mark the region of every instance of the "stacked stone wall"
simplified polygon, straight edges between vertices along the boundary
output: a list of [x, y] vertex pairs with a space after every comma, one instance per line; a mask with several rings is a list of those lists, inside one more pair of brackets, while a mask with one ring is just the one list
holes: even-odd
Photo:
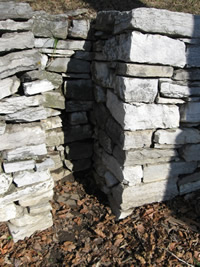
[[199, 65], [200, 39], [199, 24], [200, 16], [155, 9], [141, 8], [126, 12], [99, 12], [96, 21], [96, 35], [98, 39], [94, 46], [96, 52], [92, 70], [93, 80], [96, 85], [95, 89], [96, 103], [94, 110], [96, 121], [96, 126], [95, 130], [96, 136], [94, 162], [94, 173], [97, 182], [103, 191], [108, 195], [112, 209], [119, 218], [123, 218], [132, 212], [133, 208], [148, 203], [170, 199], [177, 195], [191, 192], [200, 188], [199, 164], [200, 130], [199, 126], [200, 122], [200, 86]]
[[63, 178], [71, 179], [74, 171], [88, 170], [91, 166], [91, 158], [93, 149], [92, 140], [92, 129], [89, 118], [93, 103], [93, 94], [90, 67], [92, 56], [91, 50], [92, 46], [90, 32], [90, 20], [80, 19], [81, 12], [76, 11], [74, 19], [67, 15], [50, 15], [44, 12], [33, 12], [28, 4], [9, 1], [0, 3], [0, 152], [1, 167], [0, 172], [0, 221], [7, 221], [11, 233], [15, 241], [31, 235], [37, 230], [42, 230], [52, 226], [51, 206], [49, 202], [53, 196], [54, 182]]

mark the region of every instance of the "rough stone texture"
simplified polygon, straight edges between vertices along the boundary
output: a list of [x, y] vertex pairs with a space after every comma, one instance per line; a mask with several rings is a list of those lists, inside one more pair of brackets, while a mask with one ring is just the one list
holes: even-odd
[[20, 52], [11, 53], [0, 58], [0, 79], [4, 78], [8, 76], [14, 75], [15, 73], [25, 71], [32, 70], [37, 68], [40, 60], [40, 56], [38, 52], [36, 50], [32, 49], [33, 50], [27, 50]]
[[177, 128], [179, 125], [179, 111], [177, 106], [170, 105], [170, 106], [165, 105], [145, 104], [130, 105], [125, 103], [120, 102], [119, 100], [112, 92], [108, 91], [107, 98], [107, 106], [115, 119], [119, 122], [123, 129], [132, 131], [137, 130], [147, 129], [160, 128]]
[[25, 170], [34, 169], [35, 165], [35, 161], [33, 160], [25, 160], [27, 161], [23, 160], [25, 161], [8, 162], [7, 163], [5, 162], [3, 163], [3, 167], [5, 172], [8, 173], [16, 172]]
[[45, 133], [43, 129], [41, 127], [39, 123], [32, 123], [34, 124], [29, 124], [17, 125], [19, 124], [13, 125], [7, 125], [6, 130], [6, 132], [2, 135], [0, 135], [0, 150], [14, 149], [17, 148], [30, 145], [36, 145], [45, 143]]
[[67, 159], [69, 160], [73, 159], [74, 160], [80, 159], [89, 158], [92, 156], [93, 152], [93, 146], [91, 142], [83, 141], [85, 142], [80, 142], [72, 143], [66, 146], [65, 148]]
[[19, 79], [15, 76], [7, 78], [6, 79], [0, 80], [0, 99], [1, 99], [14, 94], [17, 92], [20, 85], [20, 83]]
[[14, 31], [31, 31], [33, 23], [33, 20], [31, 19], [27, 21], [19, 22], [9, 19], [8, 19], [4, 21], [0, 21], [0, 30], [3, 31], [11, 32]]
[[19, 203], [22, 207], [33, 206], [44, 203], [46, 204], [49, 200], [51, 200], [54, 194], [53, 190], [51, 190], [53, 189], [49, 190], [40, 194], [40, 190], [37, 194], [37, 192], [34, 192], [34, 194], [26, 195], [27, 196], [23, 199], [21, 199], [20, 198]]
[[0, 39], [0, 52], [5, 52], [17, 49], [23, 50], [21, 49], [33, 48], [34, 46], [34, 36], [32, 32], [20, 32], [22, 33], [17, 32], [15, 33], [7, 33], [2, 35]]
[[38, 205], [35, 206], [31, 206], [29, 210], [30, 214], [31, 215], [35, 215], [39, 213], [44, 213], [52, 209], [51, 205], [49, 204], [51, 203], [47, 203]]
[[52, 83], [50, 81], [46, 80], [42, 80], [40, 81], [36, 81], [24, 83], [23, 84], [24, 91], [25, 95], [34, 95], [39, 93], [48, 91], [54, 89], [54, 87]]
[[154, 64], [169, 65], [179, 67], [184, 67], [186, 63], [185, 48], [185, 44], [179, 40], [175, 40], [165, 36], [157, 35], [143, 34], [139, 32], [133, 32], [131, 33], [121, 34], [106, 41], [103, 51], [104, 56], [106, 56], [107, 60], [119, 60], [128, 62], [132, 62]]
[[53, 130], [46, 131], [46, 145], [49, 146], [59, 146], [60, 144], [64, 144], [64, 133], [62, 129], [61, 128], [57, 128]]
[[143, 182], [146, 183], [147, 183], [158, 180], [162, 180], [167, 179], [173, 177], [178, 177], [178, 175], [192, 173], [197, 167], [197, 163], [195, 162], [188, 163], [186, 162], [172, 162], [170, 163], [161, 164], [155, 165], [150, 165], [144, 166], [144, 173]]
[[173, 105], [178, 104], [184, 104], [185, 102], [185, 101], [181, 99], [169, 98], [165, 98], [157, 96], [156, 101], [157, 104], [169, 104]]
[[90, 21], [88, 20], [72, 20], [72, 25], [69, 29], [69, 31], [68, 36], [71, 37], [83, 39], [87, 39], [89, 33], [90, 27]]
[[180, 114], [181, 122], [193, 123], [197, 123], [200, 122], [200, 103], [198, 102], [188, 102], [180, 107]]
[[6, 129], [6, 123], [4, 121], [0, 121], [0, 135], [4, 134]]
[[143, 79], [131, 78], [119, 76], [116, 76], [115, 90], [118, 96], [125, 102], [131, 103], [132, 102], [136, 102], [153, 103], [157, 94], [158, 90], [158, 80], [156, 79]]
[[114, 86], [114, 73], [109, 66], [107, 62], [99, 62], [93, 61], [92, 64], [92, 68], [93, 80], [99, 85], [106, 88], [113, 88]]
[[200, 54], [199, 56], [200, 51], [200, 47], [199, 45], [197, 46], [192, 46], [188, 47], [186, 55], [187, 57], [187, 66], [192, 67], [200, 67]]
[[59, 72], [63, 73], [67, 72], [84, 73], [90, 73], [90, 64], [89, 62], [77, 59], [61, 58], [55, 58], [49, 65], [47, 69], [50, 71], [55, 72]]
[[41, 145], [29, 146], [25, 146], [16, 148], [16, 149], [4, 151], [3, 154], [3, 158], [8, 161], [18, 160], [20, 159], [24, 159], [33, 158], [37, 156], [45, 155], [47, 154], [46, 145], [44, 144], [39, 144]]
[[161, 95], [165, 97], [178, 98], [185, 98], [191, 96], [199, 96], [200, 94], [200, 84], [196, 85], [197, 86], [187, 85], [181, 85], [168, 82], [162, 82], [161, 80], [160, 87], [160, 91]]
[[137, 64], [119, 63], [117, 65], [117, 69], [116, 71], [118, 75], [126, 76], [139, 77], [172, 77], [173, 73], [173, 68], [168, 66], [157, 66], [153, 65]]
[[50, 48], [42, 48], [38, 50], [42, 53], [47, 54], [49, 55], [47, 56], [56, 57], [70, 57], [75, 54], [75, 51], [71, 50], [54, 49]]
[[179, 186], [179, 191], [180, 195], [181, 195], [185, 194], [190, 193], [192, 192], [200, 189], [200, 181], [195, 181], [197, 182], [187, 183], [189, 184], [184, 184]]
[[[9, 229], [13, 237], [14, 242], [16, 242], [19, 240], [23, 240], [25, 237], [30, 236], [36, 231], [40, 230], [41, 231], [46, 229], [52, 226], [53, 225], [52, 216], [50, 212], [46, 212], [48, 213], [43, 213], [40, 215], [40, 219], [36, 217], [34, 221], [34, 216], [32, 216], [32, 220], [30, 220], [30, 215], [27, 220], [32, 222], [32, 224], [25, 225], [20, 227], [17, 226], [12, 224], [13, 223], [8, 223]], [[25, 217], [22, 217], [22, 221], [24, 218]]]
[[16, 173], [13, 176], [13, 180], [17, 186], [17, 187], [21, 187], [34, 184], [40, 182], [42, 182], [46, 180], [51, 179], [51, 177], [49, 171], [45, 170], [47, 171], [43, 171], [31, 172], [27, 171]]
[[99, 103], [104, 102], [102, 103], [106, 102], [106, 92], [105, 88], [101, 87], [96, 85], [94, 89], [94, 97], [96, 102]]
[[184, 159], [188, 162], [193, 161], [199, 161], [200, 159], [200, 144], [193, 144], [189, 145], [189, 144], [181, 148], [181, 154]]
[[71, 112], [84, 111], [88, 111], [92, 109], [93, 105], [93, 101], [67, 101], [66, 106], [66, 112]]
[[70, 113], [68, 116], [68, 120], [70, 125], [75, 125], [84, 124], [88, 123], [87, 113], [85, 112], [73, 112], [75, 113]]
[[116, 17], [114, 30], [115, 34], [125, 30], [133, 30], [135, 29], [143, 31], [141, 32], [159, 33], [177, 37], [177, 36], [192, 37], [200, 37], [200, 32], [199, 28], [200, 22], [200, 16], [185, 13], [173, 12], [166, 10], [157, 9], [153, 8], [137, 8], [127, 12], [123, 12]]
[[27, 19], [31, 18], [33, 13], [32, 9], [29, 4], [25, 3], [18, 3], [14, 1], [10, 1], [6, 2], [1, 2], [0, 5], [0, 16], [1, 20], [10, 19]]
[[43, 129], [48, 130], [54, 129], [57, 128], [61, 128], [62, 126], [62, 120], [59, 116], [55, 116], [55, 117], [48, 118], [44, 120], [41, 120], [42, 125]]
[[58, 109], [65, 109], [65, 102], [66, 102], [65, 98], [61, 93], [60, 91], [51, 91], [43, 93], [43, 94], [45, 100], [43, 105], [44, 107], [48, 107]]
[[64, 82], [64, 93], [66, 98], [69, 99], [74, 99], [82, 101], [86, 100], [87, 101], [91, 101], [94, 99], [93, 96], [93, 84], [91, 80], [83, 80], [80, 79], [76, 80], [68, 80]]
[[113, 153], [113, 154], [117, 159], [119, 163], [123, 166], [130, 166], [148, 164], [155, 164], [161, 162], [168, 162], [174, 160], [178, 155], [175, 149], [157, 149], [153, 148], [138, 150], [132, 150], [123, 151], [117, 146], [115, 146]]
[[21, 207], [12, 203], [13, 204], [8, 204], [6, 207], [6, 209], [3, 205], [2, 208], [0, 205], [0, 220], [1, 222], [8, 221], [17, 217], [19, 217], [23, 215], [23, 210], [25, 210]]
[[11, 175], [6, 175], [8, 174], [1, 173], [0, 176], [0, 182], [1, 186], [0, 190], [0, 194], [3, 194], [7, 192], [13, 180], [13, 179]]
[[175, 80], [181, 81], [188, 80], [200, 80], [200, 70], [195, 68], [193, 69], [179, 69], [174, 71], [173, 78]]
[[50, 158], [46, 158], [46, 159], [42, 161], [36, 162], [36, 168], [35, 166], [37, 172], [43, 171], [48, 169], [56, 167], [55, 166], [55, 165], [54, 161]]
[[33, 30], [34, 35], [38, 37], [50, 37], [62, 39], [66, 39], [67, 38], [68, 28], [68, 16], [66, 15], [52, 15], [45, 13], [47, 12], [40, 11], [34, 13], [33, 21], [34, 21], [32, 30]]
[[154, 142], [161, 144], [171, 144], [175, 145], [191, 143], [199, 143], [200, 141], [200, 134], [199, 130], [191, 128], [184, 128], [180, 129], [162, 130], [157, 130], [154, 135]]

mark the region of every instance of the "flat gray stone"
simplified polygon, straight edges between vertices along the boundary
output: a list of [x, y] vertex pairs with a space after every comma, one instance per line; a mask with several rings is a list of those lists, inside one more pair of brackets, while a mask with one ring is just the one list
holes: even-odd
[[12, 176], [7, 174], [1, 173], [0, 176], [0, 184], [1, 182], [0, 194], [3, 194], [7, 192], [13, 180]]
[[181, 148], [181, 154], [184, 159], [188, 162], [193, 161], [199, 161], [200, 159], [200, 144], [189, 144]]
[[200, 16], [184, 13], [174, 12], [162, 9], [148, 8], [137, 8], [127, 12], [123, 12], [118, 16], [116, 17], [115, 24], [114, 32], [117, 33], [127, 30], [140, 30], [143, 32], [148, 32], [165, 34], [171, 36], [196, 37], [200, 37], [200, 32], [199, 28], [200, 22]]
[[12, 19], [28, 19], [32, 17], [33, 13], [33, 11], [29, 4], [25, 3], [21, 3], [13, 1], [8, 1], [4, 2], [1, 2], [0, 5], [0, 16], [1, 20]]
[[68, 128], [64, 129], [65, 135], [65, 143], [67, 143], [77, 141], [93, 138], [92, 137], [93, 132], [91, 126], [87, 124], [83, 124], [85, 125], [78, 125], [67, 127]]
[[50, 91], [46, 92], [42, 94], [44, 97], [44, 102], [43, 106], [46, 107], [48, 107], [58, 109], [60, 110], [65, 109], [65, 104], [66, 100], [64, 96], [62, 95], [60, 91]]
[[180, 104], [185, 104], [183, 103], [187, 102], [181, 99], [173, 98], [166, 98], [157, 96], [156, 99], [156, 103], [159, 104], [169, 104], [173, 105]]
[[131, 105], [129, 104], [123, 103], [119, 100], [115, 94], [108, 90], [107, 97], [107, 106], [113, 116], [119, 123], [123, 129], [132, 131], [137, 130], [159, 128], [177, 128], [179, 125], [179, 111], [177, 106], [173, 105], [166, 105], [144, 104]]
[[68, 28], [68, 16], [63, 14], [57, 15], [47, 14], [46, 12], [42, 11], [37, 11], [39, 12], [35, 12], [33, 18], [33, 26], [32, 30], [35, 36], [40, 37], [50, 37], [62, 39], [66, 39], [67, 38]]
[[78, 80], [68, 80], [64, 82], [64, 94], [67, 99], [73, 99], [81, 101], [85, 101], [83, 100], [89, 101], [94, 100], [93, 93], [93, 84], [91, 80], [86, 80], [80, 79]]
[[150, 64], [169, 65], [177, 67], [184, 67], [186, 63], [185, 46], [183, 42], [165, 36], [157, 35], [144, 34], [139, 32], [132, 32], [115, 36], [106, 41], [103, 50], [103, 55], [106, 56], [107, 60], [119, 60], [127, 62], [144, 63]]
[[69, 113], [68, 117], [68, 121], [70, 125], [76, 125], [88, 123], [88, 119], [87, 114], [86, 112], [76, 112], [72, 113]]
[[50, 172], [47, 170], [43, 171], [39, 171], [33, 172], [27, 171], [21, 171], [13, 175], [13, 180], [17, 187], [21, 187], [34, 184], [37, 183], [45, 181], [52, 178], [51, 177]]
[[105, 88], [101, 87], [96, 85], [94, 89], [94, 97], [96, 102], [98, 103], [102, 103], [106, 102], [106, 92]]
[[3, 154], [3, 158], [8, 161], [12, 161], [16, 160], [25, 159], [33, 158], [39, 156], [45, 155], [47, 154], [46, 145], [44, 144], [39, 144], [41, 145], [29, 146], [25, 146], [16, 148], [16, 149], [4, 151]]
[[88, 34], [89, 36], [90, 24], [91, 24], [90, 20], [80, 19], [82, 20], [72, 20], [72, 25], [69, 29], [69, 31], [68, 36], [70, 37], [83, 39], [87, 39], [89, 37]]
[[16, 76], [12, 76], [14, 77], [10, 77], [5, 79], [0, 80], [0, 99], [2, 99], [8, 96], [15, 94], [17, 92], [20, 85], [20, 81]]
[[40, 56], [38, 52], [36, 50], [32, 49], [33, 50], [27, 50], [19, 52], [10, 53], [7, 55], [1, 57], [0, 62], [0, 79], [13, 75], [16, 73], [24, 71], [32, 70], [37, 69], [39, 65], [38, 63], [40, 60]]
[[38, 94], [42, 92], [47, 92], [45, 91], [53, 90], [54, 88], [53, 84], [50, 81], [46, 80], [37, 80], [39, 81], [35, 81], [23, 83], [23, 86], [25, 95], [33, 95]]
[[49, 65], [47, 68], [47, 70], [55, 72], [63, 73], [67, 72], [82, 73], [90, 73], [90, 63], [86, 61], [76, 59], [64, 58], [55, 58]]
[[54, 116], [56, 117], [51, 117], [44, 120], [41, 120], [42, 125], [43, 129], [48, 130], [54, 129], [57, 128], [61, 128], [62, 126], [62, 119], [58, 116]]
[[112, 140], [103, 130], [99, 130], [98, 133], [98, 140], [100, 144], [104, 149], [106, 152], [112, 154], [113, 150], [114, 144], [112, 141]]
[[180, 106], [180, 116], [181, 122], [192, 123], [196, 123], [200, 122], [200, 103], [198, 102], [189, 102], [185, 104]]
[[38, 123], [34, 123], [30, 124], [25, 124], [21, 125], [19, 124], [11, 125], [7, 125], [6, 130], [6, 132], [2, 135], [0, 135], [0, 148], [1, 152], [3, 150], [14, 149], [25, 146], [42, 144], [45, 143], [45, 133], [40, 124]]
[[193, 182], [186, 184], [180, 185], [179, 188], [180, 195], [181, 195], [193, 192], [200, 189], [200, 181], [195, 181], [197, 182]]
[[75, 53], [75, 51], [71, 50], [58, 49], [46, 48], [40, 48], [39, 51], [44, 54], [48, 54], [48, 56], [53, 57], [70, 57], [74, 55]]
[[121, 99], [125, 102], [131, 103], [134, 102], [153, 103], [155, 99], [158, 92], [158, 80], [156, 79], [145, 79], [131, 78], [119, 76], [116, 77], [115, 87], [115, 91], [120, 98]]
[[21, 50], [34, 47], [34, 36], [32, 32], [19, 32], [15, 33], [7, 33], [2, 35], [0, 39], [0, 52], [5, 52], [17, 49], [20, 50]]
[[186, 55], [187, 57], [187, 66], [192, 67], [200, 67], [200, 54], [199, 56], [200, 51], [200, 47], [199, 45], [197, 46], [189, 46], [187, 49]]
[[48, 169], [56, 167], [55, 166], [55, 165], [54, 161], [50, 158], [47, 158], [42, 161], [38, 162], [36, 160], [36, 171], [40, 172]]
[[200, 134], [199, 130], [192, 128], [184, 128], [180, 129], [162, 130], [157, 130], [154, 134], [154, 142], [161, 144], [172, 145], [178, 145], [192, 143], [199, 143], [200, 141]]
[[53, 161], [54, 163], [52, 167], [49, 169], [52, 171], [60, 168], [63, 167], [63, 162], [61, 158], [60, 153], [59, 151], [51, 151], [53, 152], [49, 152], [48, 155]]
[[119, 75], [125, 76], [140, 77], [160, 77], [172, 77], [173, 73], [173, 68], [168, 66], [157, 66], [153, 65], [137, 64], [119, 63], [118, 62], [116, 73]]
[[195, 68], [193, 69], [179, 69], [174, 71], [173, 79], [176, 80], [180, 81], [191, 80], [200, 80], [200, 71], [197, 67], [195, 70]]
[[14, 204], [15, 203], [11, 203], [11, 204], [6, 205], [6, 209], [3, 205], [2, 208], [0, 205], [0, 220], [1, 222], [5, 222], [15, 218], [18, 217], [22, 216], [23, 214], [23, 210], [24, 210], [23, 208], [19, 206]]
[[37, 205], [35, 206], [31, 206], [29, 209], [30, 215], [35, 215], [41, 213], [46, 213], [48, 211], [52, 210], [51, 204], [50, 203], [46, 203], [44, 204]]
[[109, 64], [106, 62], [99, 62], [93, 61], [92, 64], [92, 70], [93, 80], [99, 85], [106, 88], [113, 88], [114, 86], [114, 72], [110, 67], [109, 69]]
[[62, 128], [57, 128], [55, 129], [46, 131], [46, 145], [49, 147], [54, 146], [58, 146], [62, 144], [64, 144], [64, 132]]
[[18, 31], [31, 31], [33, 23], [33, 20], [31, 19], [27, 21], [19, 22], [9, 19], [8, 19], [4, 21], [0, 21], [0, 30], [3, 31], [9, 32]]
[[42, 192], [42, 194], [39, 193], [41, 192], [35, 192], [29, 196], [27, 195], [24, 199], [20, 199], [19, 202], [20, 206], [25, 207], [29, 207], [44, 203], [47, 204], [53, 197], [54, 193], [52, 189], [48, 190], [50, 191]]
[[93, 107], [94, 102], [92, 101], [67, 101], [66, 106], [66, 112], [70, 112], [87, 111], [91, 110]]
[[5, 162], [3, 163], [3, 167], [5, 172], [8, 173], [16, 172], [26, 170], [34, 169], [35, 165], [35, 161], [33, 160], [22, 160], [24, 161], [9, 162]]

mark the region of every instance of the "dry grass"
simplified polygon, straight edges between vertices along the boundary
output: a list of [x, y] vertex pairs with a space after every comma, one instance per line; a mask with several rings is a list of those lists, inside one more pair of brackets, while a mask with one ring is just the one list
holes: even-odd
[[103, 10], [130, 10], [134, 8], [141, 7], [145, 7], [143, 6], [150, 7], [161, 8], [173, 11], [193, 13], [194, 14], [200, 14], [200, 0], [16, 0], [19, 2], [28, 2], [32, 6], [34, 10], [44, 10], [50, 13], [64, 13], [69, 10], [74, 10], [80, 8], [88, 8], [90, 14], [94, 14], [98, 11]]

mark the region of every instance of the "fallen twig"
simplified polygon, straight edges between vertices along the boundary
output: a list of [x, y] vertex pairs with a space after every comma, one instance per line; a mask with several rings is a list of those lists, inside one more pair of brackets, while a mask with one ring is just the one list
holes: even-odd
[[176, 256], [176, 255], [168, 250], [169, 249], [163, 248], [165, 250], [170, 254], [176, 258], [176, 259], [185, 264], [188, 266], [192, 267], [196, 267], [194, 265], [190, 264]]

